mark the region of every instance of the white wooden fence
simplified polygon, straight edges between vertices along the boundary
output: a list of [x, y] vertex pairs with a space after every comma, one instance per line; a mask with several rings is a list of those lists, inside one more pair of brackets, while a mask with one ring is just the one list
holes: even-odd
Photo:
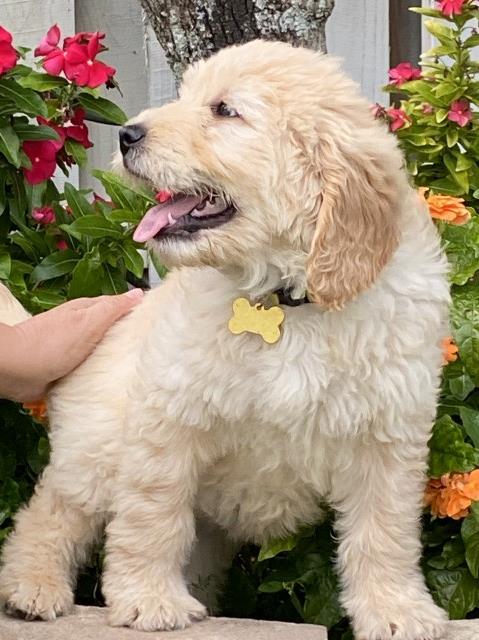
[[[77, 31], [106, 31], [106, 43], [110, 50], [102, 58], [117, 69], [117, 77], [124, 97], [112, 90], [108, 95], [123, 108], [128, 115], [134, 115], [145, 107], [160, 105], [175, 98], [175, 85], [171, 72], [153, 32], [146, 22], [138, 0], [0, 0], [0, 24], [13, 33], [16, 45], [35, 47], [51, 25], [58, 22], [63, 35], [70, 35]], [[327, 25], [327, 41], [329, 51], [343, 58], [346, 71], [361, 85], [364, 94], [373, 101], [380, 100], [380, 87], [386, 80], [389, 56], [389, 39], [388, 0], [336, 0], [336, 6]], [[92, 123], [89, 127], [94, 146], [89, 152], [89, 167], [73, 174], [69, 179], [83, 187], [93, 186], [89, 168], [107, 168], [113, 152], [117, 147], [117, 129]]]

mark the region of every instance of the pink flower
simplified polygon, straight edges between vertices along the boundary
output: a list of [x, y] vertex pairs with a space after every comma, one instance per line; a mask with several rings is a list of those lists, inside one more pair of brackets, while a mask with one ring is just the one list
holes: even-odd
[[449, 120], [457, 123], [461, 127], [466, 126], [472, 119], [473, 115], [470, 109], [470, 102], [466, 99], [462, 99], [453, 102], [450, 107], [450, 109], [447, 116]]
[[437, 0], [440, 9], [443, 14], [444, 15], [449, 18], [453, 17], [455, 15], [461, 15], [463, 6], [467, 0]]
[[34, 53], [35, 56], [45, 56], [51, 53], [57, 49], [61, 34], [60, 30], [57, 24], [54, 24], [48, 31], [46, 35], [41, 41], [38, 47], [35, 48]]
[[91, 37], [87, 44], [80, 44], [75, 41], [68, 42], [64, 57], [64, 69], [66, 77], [80, 86], [87, 86], [91, 88], [95, 88], [109, 81], [116, 72], [116, 70], [102, 62], [96, 60], [96, 56], [102, 49], [100, 41], [105, 35], [96, 31]]
[[68, 244], [65, 239], [58, 239], [55, 246], [56, 246], [57, 250], [62, 251], [66, 250], [69, 248]]
[[23, 150], [28, 157], [32, 165], [30, 169], [23, 168], [24, 176], [28, 183], [33, 184], [38, 184], [53, 176], [56, 168], [56, 156], [57, 152], [63, 145], [63, 140], [59, 141], [45, 140], [37, 141], [25, 141], [22, 146]]
[[33, 219], [40, 224], [47, 225], [53, 223], [56, 219], [54, 210], [50, 207], [46, 206], [42, 207], [33, 209], [32, 214], [31, 213]]
[[428, 103], [424, 103], [422, 107], [422, 112], [427, 115], [429, 115], [434, 113], [434, 109], [433, 106]]
[[18, 53], [12, 45], [12, 34], [2, 27], [0, 25], [0, 75], [11, 69], [15, 66], [19, 55]]
[[390, 119], [390, 129], [393, 133], [398, 130], [407, 125], [411, 121], [409, 117], [404, 110], [396, 108], [391, 107], [387, 109], [387, 114]]
[[394, 67], [389, 70], [389, 78], [392, 85], [400, 86], [406, 82], [417, 79], [421, 77], [421, 71], [418, 67], [414, 67], [408, 62], [403, 62]]
[[[81, 32], [71, 37], [64, 38], [63, 49], [57, 47], [61, 35], [58, 26], [54, 24], [35, 51], [35, 55], [45, 55], [42, 65], [45, 70], [52, 75], [59, 75], [63, 72], [68, 79], [80, 86], [87, 86], [94, 89], [104, 83], [109, 84], [116, 70], [102, 62], [96, 60], [96, 56], [106, 48], [99, 42], [106, 36], [103, 32]], [[80, 142], [85, 146], [87, 139], [82, 131]]]
[[47, 54], [43, 61], [42, 65], [46, 72], [52, 75], [58, 76], [63, 71], [64, 67], [64, 52], [60, 49], [56, 49]]

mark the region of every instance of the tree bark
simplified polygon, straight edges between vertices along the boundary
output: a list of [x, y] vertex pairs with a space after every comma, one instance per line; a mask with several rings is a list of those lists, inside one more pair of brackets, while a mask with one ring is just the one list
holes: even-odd
[[140, 0], [178, 82], [186, 66], [195, 60], [207, 57], [216, 51], [229, 45], [242, 43], [259, 38], [273, 40], [280, 40], [326, 52], [325, 24], [334, 7], [334, 0]]

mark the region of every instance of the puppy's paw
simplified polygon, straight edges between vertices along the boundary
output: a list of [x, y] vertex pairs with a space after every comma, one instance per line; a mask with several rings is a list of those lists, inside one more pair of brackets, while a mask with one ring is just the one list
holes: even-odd
[[207, 610], [203, 605], [191, 596], [187, 594], [176, 598], [168, 596], [153, 597], [149, 595], [138, 599], [134, 602], [116, 602], [110, 606], [109, 615], [109, 623], [113, 626], [128, 626], [138, 630], [147, 631], [154, 631], [183, 629], [189, 626], [194, 622], [207, 617]]
[[398, 602], [395, 612], [379, 616], [373, 614], [368, 621], [363, 620], [361, 625], [354, 625], [355, 631], [355, 637], [359, 640], [441, 640], [444, 636], [447, 619], [445, 612], [427, 599], [423, 601], [419, 600], [406, 605]]
[[12, 581], [1, 589], [2, 597], [5, 601], [5, 610], [8, 615], [22, 618], [28, 621], [39, 619], [49, 621], [55, 620], [59, 616], [68, 612], [72, 609], [74, 600], [72, 591], [67, 583], [46, 578], [38, 582], [33, 580]]

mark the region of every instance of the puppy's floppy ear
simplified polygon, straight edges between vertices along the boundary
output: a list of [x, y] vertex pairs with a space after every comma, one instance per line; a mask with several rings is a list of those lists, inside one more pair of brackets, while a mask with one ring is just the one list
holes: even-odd
[[[340, 309], [348, 301], [373, 284], [380, 271], [389, 260], [398, 243], [397, 220], [400, 208], [398, 151], [389, 139], [383, 140], [384, 133], [372, 127], [368, 137], [346, 139], [344, 131], [334, 135], [326, 135], [316, 147], [314, 158], [315, 170], [319, 172], [321, 184], [321, 199], [307, 267], [308, 290], [312, 299], [327, 308]], [[379, 133], [378, 139], [374, 140], [374, 135]], [[380, 148], [384, 141], [386, 149]]]

